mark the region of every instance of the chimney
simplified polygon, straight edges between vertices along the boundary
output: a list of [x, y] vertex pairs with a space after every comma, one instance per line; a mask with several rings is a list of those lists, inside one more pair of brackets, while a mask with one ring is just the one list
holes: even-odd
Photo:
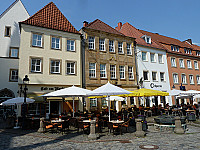
[[188, 40], [184, 40], [186, 41], [191, 44], [192, 44], [192, 39], [186, 39]]
[[118, 25], [119, 26], [115, 28], [119, 31], [122, 27], [122, 22], [119, 22]]
[[83, 27], [87, 27], [88, 26], [88, 22], [86, 21], [83, 22]]

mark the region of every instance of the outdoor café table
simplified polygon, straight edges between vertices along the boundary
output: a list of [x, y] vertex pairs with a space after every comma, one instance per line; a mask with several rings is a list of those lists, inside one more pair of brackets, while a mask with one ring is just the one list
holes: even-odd
[[195, 110], [186, 110], [187, 115], [193, 113], [195, 114]]
[[119, 127], [116, 129], [120, 129], [120, 134], [122, 134], [121, 125], [125, 122], [123, 121], [115, 120], [111, 120], [110, 122], [114, 125]]
[[82, 122], [86, 123], [90, 123], [92, 121], [96, 121], [94, 120], [83, 120]]

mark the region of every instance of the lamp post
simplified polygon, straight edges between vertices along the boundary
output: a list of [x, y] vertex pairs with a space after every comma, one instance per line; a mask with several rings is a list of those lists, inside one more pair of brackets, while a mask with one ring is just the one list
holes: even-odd
[[29, 80], [28, 75], [25, 75], [25, 78], [23, 80], [23, 84], [25, 85], [24, 89], [23, 93], [24, 91], [24, 102], [22, 106], [22, 116], [23, 118], [22, 129], [25, 129], [26, 127], [26, 119], [27, 105], [26, 101], [27, 95], [27, 89], [28, 91], [27, 85], [29, 82]]

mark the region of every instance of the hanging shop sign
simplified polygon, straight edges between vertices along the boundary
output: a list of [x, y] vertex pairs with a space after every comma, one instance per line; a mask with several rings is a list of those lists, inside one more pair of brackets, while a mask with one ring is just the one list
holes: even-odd
[[63, 87], [41, 87], [41, 91], [46, 91], [47, 90], [54, 91], [59, 90], [65, 88]]

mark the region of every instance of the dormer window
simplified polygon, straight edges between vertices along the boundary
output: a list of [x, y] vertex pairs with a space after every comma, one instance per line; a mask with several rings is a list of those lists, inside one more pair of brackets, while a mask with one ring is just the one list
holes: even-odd
[[190, 49], [184, 48], [185, 55], [186, 54], [192, 54], [192, 51]]
[[174, 51], [179, 52], [179, 47], [177, 46], [171, 45], [171, 50]]
[[147, 44], [151, 44], [151, 37], [146, 35], [143, 35], [145, 36], [140, 37], [144, 39]]
[[199, 56], [200, 56], [200, 51], [196, 51], [196, 55]]

